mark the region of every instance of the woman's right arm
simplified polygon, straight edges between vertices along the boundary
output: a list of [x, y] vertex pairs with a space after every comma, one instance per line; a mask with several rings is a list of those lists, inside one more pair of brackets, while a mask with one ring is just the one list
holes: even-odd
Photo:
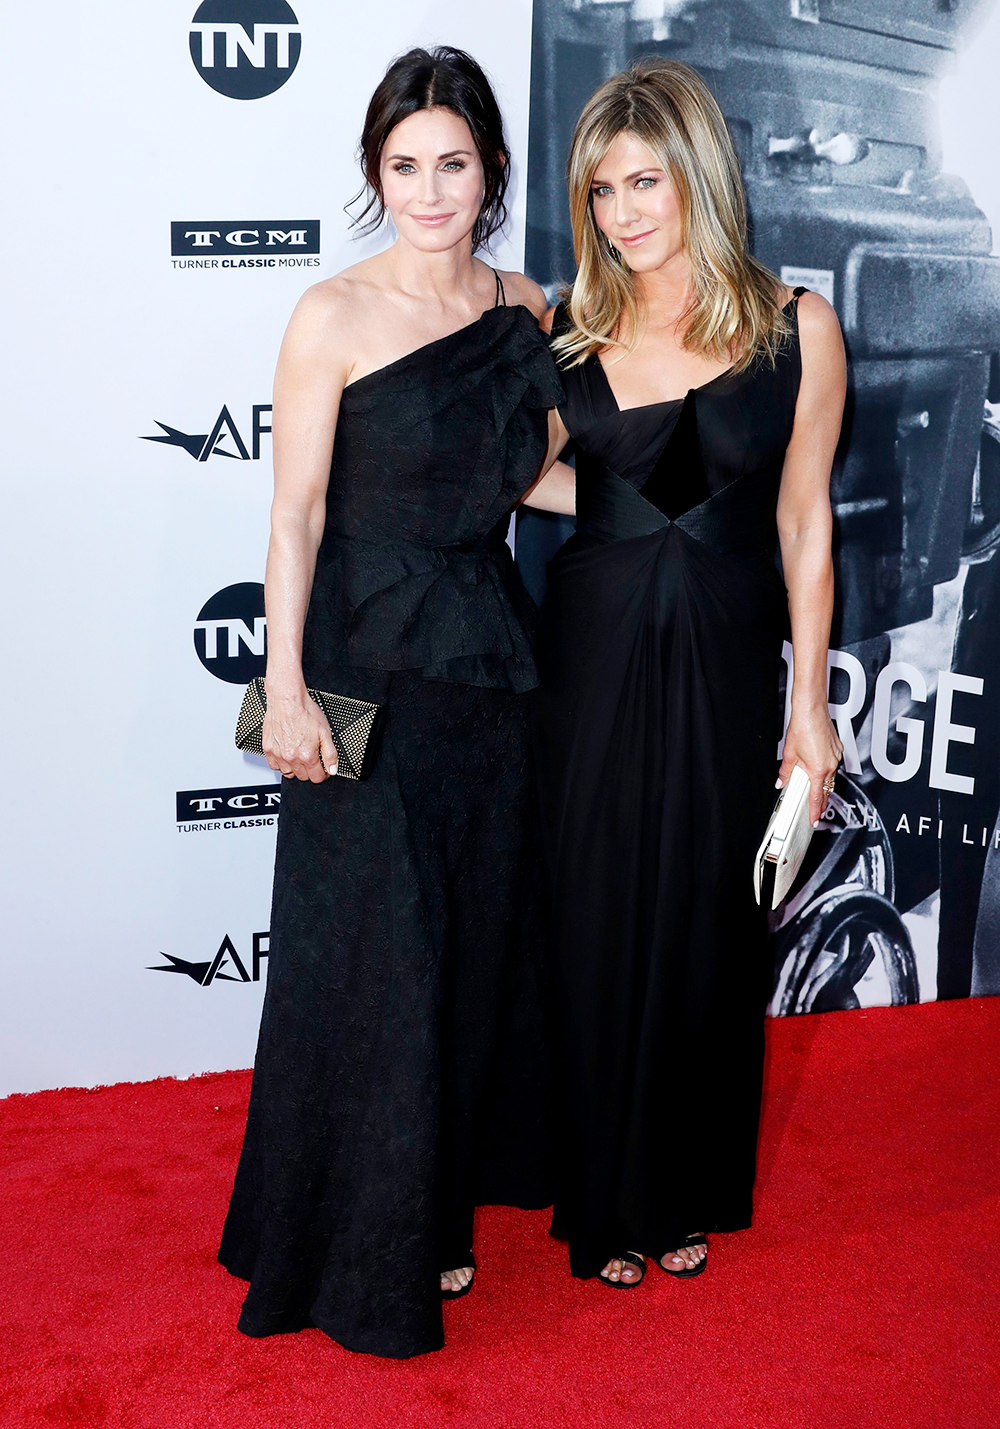
[[270, 767], [292, 777], [320, 782], [336, 771], [337, 756], [325, 716], [307, 693], [302, 670], [302, 635], [325, 519], [326, 497], [339, 404], [349, 369], [349, 344], [335, 286], [327, 283], [308, 290], [296, 307], [282, 343], [275, 375], [273, 402], [274, 493], [265, 582], [268, 649], [266, 676], [267, 712], [262, 733], [263, 749]]

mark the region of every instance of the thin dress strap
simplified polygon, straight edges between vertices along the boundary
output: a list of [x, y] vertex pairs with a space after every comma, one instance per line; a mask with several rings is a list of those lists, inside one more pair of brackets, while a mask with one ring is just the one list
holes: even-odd
[[496, 282], [496, 294], [494, 306], [506, 306], [506, 299], [504, 287], [498, 271], [494, 270], [494, 274]]
[[809, 290], [805, 286], [800, 286], [793, 289], [793, 298], [797, 299], [802, 295]]

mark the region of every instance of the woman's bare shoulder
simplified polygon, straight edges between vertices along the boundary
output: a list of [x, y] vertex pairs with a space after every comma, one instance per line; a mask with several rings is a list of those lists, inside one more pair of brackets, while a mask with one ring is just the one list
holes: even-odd
[[520, 305], [527, 307], [541, 323], [549, 304], [542, 289], [538, 284], [521, 273], [498, 270], [499, 276], [503, 284], [506, 301], [509, 306]]
[[846, 355], [839, 322], [835, 310], [825, 298], [814, 292], [808, 291], [799, 298], [797, 311], [801, 376], [797, 412], [803, 413], [809, 420], [834, 421], [839, 429], [846, 392], [847, 376]]
[[334, 351], [339, 365], [351, 366], [357, 349], [377, 320], [385, 299], [383, 289], [369, 259], [313, 285], [302, 294], [292, 314], [285, 336], [285, 345], [303, 352]]
[[797, 312], [800, 347], [804, 358], [821, 362], [828, 358], [842, 364], [844, 351], [842, 333], [837, 315], [831, 304], [820, 294], [808, 290], [798, 298]]
[[382, 292], [375, 275], [368, 267], [369, 259], [307, 288], [298, 301], [294, 314], [308, 324], [323, 327], [331, 325], [340, 327], [357, 321], [379, 303]]
[[828, 300], [818, 293], [807, 289], [798, 299], [797, 309], [800, 326], [804, 323], [821, 331], [840, 330], [839, 322], [835, 310]]

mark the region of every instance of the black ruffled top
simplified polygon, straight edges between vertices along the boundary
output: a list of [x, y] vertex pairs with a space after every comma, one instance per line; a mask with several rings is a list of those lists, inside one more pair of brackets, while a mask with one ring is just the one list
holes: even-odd
[[547, 411], [562, 400], [562, 387], [544, 335], [526, 307], [497, 307], [486, 311], [477, 321], [346, 386], [341, 400], [327, 500], [327, 514], [304, 636], [304, 671], [343, 665], [381, 670], [418, 670], [424, 677], [523, 692], [538, 684], [532, 647], [534, 609], [505, 541], [510, 512], [535, 478], [547, 445]]

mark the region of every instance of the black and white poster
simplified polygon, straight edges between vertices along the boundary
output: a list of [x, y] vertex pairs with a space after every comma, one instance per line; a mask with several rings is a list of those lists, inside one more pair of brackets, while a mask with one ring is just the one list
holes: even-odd
[[[835, 793], [798, 885], [774, 921], [775, 1013], [785, 1014], [1000, 992], [1000, 369], [1000, 261], [994, 256], [990, 224], [962, 167], [980, 168], [987, 70], [965, 64], [965, 94], [941, 94], [994, 8], [992, 0], [879, 0], [863, 5], [846, 0], [534, 0], [526, 266], [552, 295], [574, 275], [565, 192], [565, 163], [576, 117], [597, 84], [643, 55], [667, 55], [697, 67], [719, 100], [741, 161], [750, 211], [753, 252], [787, 283], [816, 289], [835, 305], [851, 361], [849, 399], [832, 487], [838, 593], [830, 655], [830, 705], [846, 750]], [[545, 563], [573, 528], [568, 520], [525, 511], [519, 518], [517, 556], [536, 597], [543, 591]], [[945, 165], [942, 135], [950, 118], [952, 144]]]

